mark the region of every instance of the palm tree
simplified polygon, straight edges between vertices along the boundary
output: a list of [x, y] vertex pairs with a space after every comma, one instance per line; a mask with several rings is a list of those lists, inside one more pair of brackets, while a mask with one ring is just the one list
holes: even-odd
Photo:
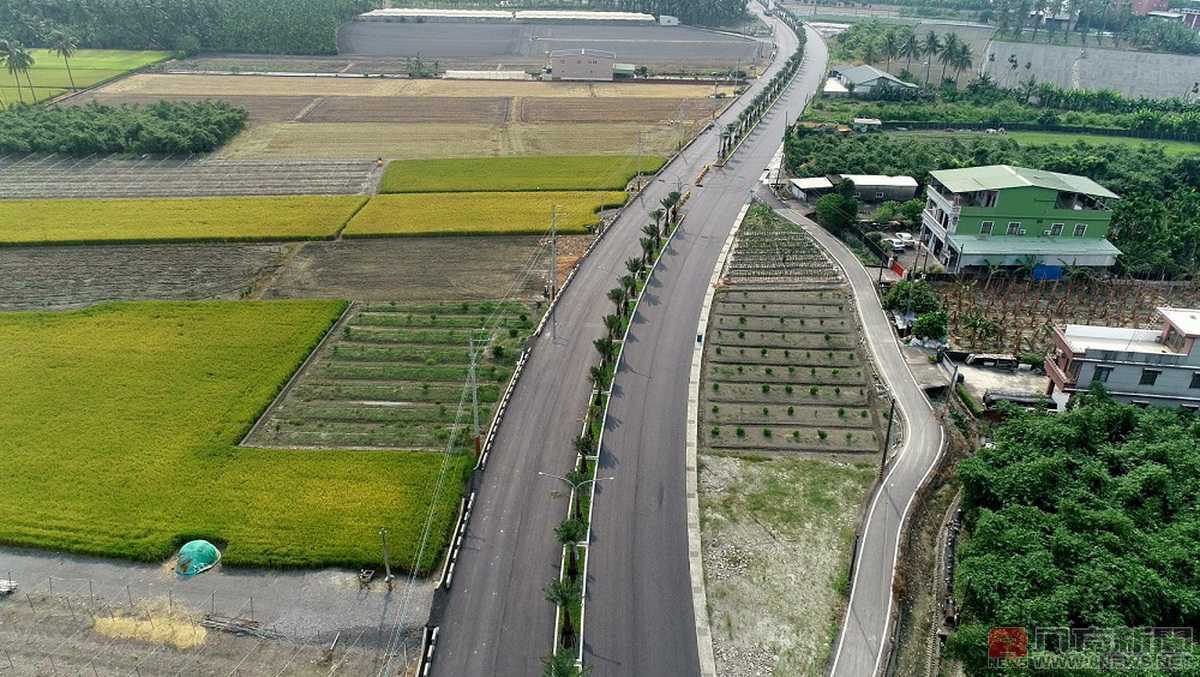
[[639, 241], [643, 252], [642, 256], [644, 261], [648, 261], [650, 259], [655, 247], [654, 240], [653, 238], [640, 238]]
[[928, 86], [930, 71], [933, 59], [942, 50], [942, 45], [940, 40], [935, 32], [929, 31], [922, 42], [921, 50], [927, 59], [926, 62], [925, 86]]
[[886, 60], [885, 70], [890, 70], [891, 61], [901, 54], [902, 40], [899, 29], [894, 29], [885, 33], [881, 42], [881, 49]]
[[870, 65], [879, 60], [880, 52], [880, 46], [873, 40], [866, 40], [861, 48], [861, 53], [864, 63]]
[[941, 49], [939, 53], [939, 60], [943, 66], [941, 78], [944, 83], [947, 67], [955, 57], [958, 52], [960, 41], [956, 34], [952, 33], [947, 33], [942, 42]]
[[619, 282], [626, 291], [627, 295], [631, 298], [633, 298], [637, 290], [637, 282], [635, 277], [631, 275], [625, 275], [619, 278]]
[[660, 239], [661, 235], [658, 226], [654, 223], [649, 223], [642, 227], [641, 232], [654, 240], [656, 249], [660, 243]]
[[920, 39], [916, 36], [915, 32], [910, 30], [901, 44], [899, 55], [907, 58], [905, 70], [911, 70], [911, 63], [914, 58], [920, 58], [923, 53]]
[[617, 306], [618, 315], [623, 317], [626, 309], [625, 306], [626, 297], [622, 288], [614, 288], [608, 292], [607, 297]]
[[543, 677], [584, 677], [590, 673], [590, 666], [586, 666], [581, 670], [576, 663], [576, 659], [570, 651], [559, 651], [554, 654], [543, 659]]
[[616, 351], [616, 345], [612, 338], [606, 336], [599, 339], [594, 340], [593, 344], [600, 354], [602, 359], [606, 362], [614, 356]]
[[609, 333], [609, 337], [616, 338], [620, 331], [621, 331], [623, 322], [621, 317], [616, 315], [606, 315], [603, 321], [605, 326]]
[[960, 41], [952, 57], [952, 65], [955, 69], [955, 81], [956, 87], [962, 71], [973, 68], [973, 54], [969, 44]]
[[625, 265], [630, 274], [637, 276], [640, 276], [644, 268], [643, 262], [640, 258], [634, 257], [626, 260]]
[[[559, 542], [568, 551], [567, 574], [568, 579], [573, 581], [578, 578], [578, 545], [587, 539], [587, 526], [579, 517], [562, 522], [556, 529], [555, 532]], [[576, 491], [577, 497], [580, 492]]]
[[580, 585], [578, 581], [554, 581], [545, 590], [545, 597], [547, 601], [562, 609], [561, 646], [568, 649], [575, 647], [575, 633], [569, 609], [571, 605], [580, 599]]
[[51, 35], [51, 46], [55, 53], [59, 55], [64, 61], [66, 66], [72, 91], [76, 89], [70, 65], [69, 60], [75, 53], [78, 48], [78, 42], [74, 37], [62, 31], [54, 31]]
[[[593, 366], [590, 370], [590, 376], [594, 385], [597, 390], [606, 390], [608, 383], [608, 373], [602, 366]], [[590, 438], [590, 425], [588, 428], [588, 434]]]
[[19, 41], [0, 41], [0, 52], [3, 56], [7, 71], [16, 81], [18, 93], [22, 103], [24, 99], [20, 83], [20, 75], [24, 74], [29, 85], [32, 101], [36, 103], [36, 95], [28, 75], [28, 70], [34, 65], [34, 59]]

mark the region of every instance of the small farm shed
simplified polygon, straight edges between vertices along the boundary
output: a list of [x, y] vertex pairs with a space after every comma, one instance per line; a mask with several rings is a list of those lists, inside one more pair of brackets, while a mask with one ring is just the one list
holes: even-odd
[[584, 48], [576, 50], [557, 50], [550, 53], [551, 76], [553, 80], [599, 81], [611, 81], [614, 77], [615, 54], [608, 51]]
[[857, 197], [865, 202], [904, 201], [911, 199], [915, 196], [918, 186], [915, 178], [904, 176], [867, 175], [844, 175], [837, 175], [838, 180], [848, 180], [854, 183]]
[[804, 178], [794, 178], [789, 181], [791, 195], [797, 199], [807, 201], [812, 201], [819, 197], [832, 191], [833, 185], [829, 179], [824, 177], [808, 177]]

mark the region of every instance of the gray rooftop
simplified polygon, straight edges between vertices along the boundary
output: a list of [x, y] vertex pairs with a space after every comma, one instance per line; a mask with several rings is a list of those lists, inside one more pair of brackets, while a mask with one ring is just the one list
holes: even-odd
[[952, 192], [957, 193], [1034, 186], [1059, 191], [1079, 193], [1093, 196], [1119, 199], [1119, 196], [1087, 177], [1005, 165], [992, 165], [959, 169], [937, 170], [930, 172], [931, 176]]

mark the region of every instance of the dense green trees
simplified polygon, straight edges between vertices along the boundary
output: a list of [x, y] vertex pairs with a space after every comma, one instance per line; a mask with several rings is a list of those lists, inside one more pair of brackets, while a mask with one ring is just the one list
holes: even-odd
[[81, 47], [104, 48], [185, 50], [190, 47], [216, 51], [317, 54], [336, 53], [336, 30], [343, 21], [376, 5], [372, 0], [180, 0], [0, 0], [0, 28], [11, 37], [30, 45], [53, 46], [52, 34], [56, 29], [74, 35]]
[[[1060, 627], [1194, 627], [1200, 624], [1200, 485], [1200, 418], [1167, 410], [1142, 410], [1113, 402], [1101, 393], [1082, 396], [1075, 408], [1063, 414], [1016, 413], [995, 432], [994, 447], [982, 449], [959, 465], [966, 537], [960, 547], [956, 580], [962, 623], [948, 643], [948, 652], [964, 661], [970, 674], [994, 674], [986, 669], [987, 629], [998, 626], [1023, 626], [1029, 629]], [[1135, 674], [1167, 674], [1154, 670]], [[1194, 644], [1184, 650], [1197, 654]]]
[[[834, 37], [831, 42], [831, 53], [834, 60], [848, 61], [859, 60], [871, 65], [881, 65], [889, 72], [893, 64], [903, 62], [902, 76], [915, 81], [919, 79], [911, 72], [912, 60], [925, 61], [925, 85], [934, 63], [939, 64], [943, 81], [950, 72], [956, 82], [963, 71], [970, 70], [975, 62], [975, 55], [971, 47], [952, 32], [941, 35], [931, 31], [924, 35], [917, 35], [912, 27], [871, 20], [852, 24], [850, 28]], [[911, 98], [912, 93], [899, 89], [892, 97], [875, 95], [871, 98]]]
[[1200, 275], [1200, 173], [1200, 155], [1170, 156], [1159, 146], [1097, 145], [1080, 142], [1069, 144], [1020, 144], [1010, 139], [973, 137], [963, 138], [928, 137], [900, 134], [862, 134], [843, 137], [837, 133], [796, 128], [786, 141], [785, 160], [790, 171], [797, 176], [821, 176], [834, 173], [909, 175], [923, 183], [931, 170], [995, 164], [1009, 164], [1089, 176], [1123, 197], [1112, 205], [1114, 213], [1110, 238], [1125, 254], [1118, 260], [1122, 272], [1145, 277]]
[[195, 103], [161, 102], [145, 106], [128, 105], [113, 107], [94, 104], [78, 107], [37, 107], [17, 106], [0, 112], [0, 153], [44, 152], [83, 156], [95, 153], [141, 153], [160, 154], [209, 152], [218, 148], [242, 130], [248, 114], [223, 102], [208, 101]]

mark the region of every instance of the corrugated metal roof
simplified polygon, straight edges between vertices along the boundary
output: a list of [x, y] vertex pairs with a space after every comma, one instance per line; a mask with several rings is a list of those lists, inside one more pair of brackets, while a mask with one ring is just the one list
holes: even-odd
[[1063, 258], [1062, 264], [1070, 264], [1072, 256], [1117, 256], [1122, 252], [1105, 238], [1063, 238], [1000, 236], [981, 237], [977, 236], [952, 234], [949, 237], [955, 248], [965, 255], [1017, 255], [1058, 256]]
[[477, 19], [511, 20], [514, 12], [499, 10], [434, 9], [400, 8], [384, 8], [370, 11], [360, 15], [366, 17], [410, 17]]
[[807, 177], [805, 178], [796, 178], [789, 180], [792, 185], [801, 190], [828, 189], [833, 188], [831, 183], [826, 177]]
[[655, 23], [656, 21], [653, 15], [633, 12], [604, 12], [565, 10], [560, 11], [550, 10], [523, 10], [514, 12], [517, 20], [566, 20], [589, 21], [615, 21], [646, 22]]
[[931, 176], [952, 192], [956, 193], [1033, 186], [1060, 191], [1080, 193], [1087, 195], [1119, 199], [1119, 196], [1087, 177], [1005, 165], [991, 165], [978, 167], [930, 171]]
[[849, 180], [854, 183], [856, 187], [863, 186], [883, 186], [904, 187], [917, 188], [917, 183], [914, 178], [905, 176], [863, 175], [842, 174], [838, 175], [843, 179]]
[[886, 72], [869, 65], [854, 66], [835, 68], [847, 81], [853, 84], [858, 85], [878, 79], [882, 78], [894, 85], [909, 88], [915, 88], [917, 85], [903, 81], [896, 77]]

